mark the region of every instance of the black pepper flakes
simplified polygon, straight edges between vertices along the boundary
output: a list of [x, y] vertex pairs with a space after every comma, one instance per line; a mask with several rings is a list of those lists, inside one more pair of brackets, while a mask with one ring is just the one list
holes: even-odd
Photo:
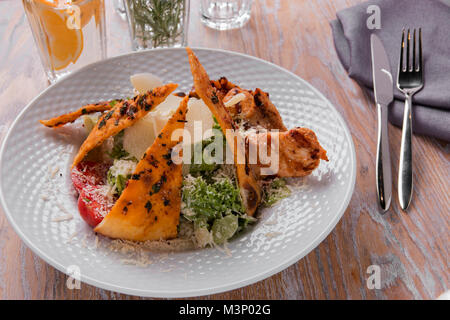
[[87, 114], [87, 112], [86, 108], [83, 108], [81, 111], [81, 112], [83, 115]]
[[147, 208], [147, 213], [149, 213], [152, 207], [152, 205], [150, 201], [147, 201], [145, 205], [146, 210]]
[[164, 199], [164, 203], [163, 201], [164, 206], [168, 206], [170, 204], [170, 200], [166, 199]]
[[104, 126], [106, 125], [106, 121], [103, 117], [102, 120], [99, 122], [98, 129], [100, 129]]
[[148, 104], [145, 100], [144, 105], [145, 112], [146, 111], [150, 111], [151, 107], [152, 109], [153, 104]]
[[162, 183], [159, 182], [155, 183], [152, 187], [153, 194], [152, 192], [151, 195], [159, 192], [161, 188], [161, 184]]
[[105, 116], [104, 119], [106, 120], [110, 119], [112, 115], [114, 112], [114, 110], [109, 111]]
[[133, 180], [139, 180], [140, 178], [140, 174], [133, 174], [131, 178]]
[[211, 97], [211, 101], [215, 104], [216, 104], [220, 101], [219, 100], [217, 96], [215, 91], [214, 90]]
[[145, 99], [145, 97], [144, 96], [140, 96], [137, 102], [138, 106], [143, 106]]
[[129, 106], [128, 102], [124, 102], [120, 108], [120, 115], [123, 116], [127, 113], [128, 106]]
[[162, 186], [166, 181], [167, 183], [167, 177], [164, 175], [162, 175], [161, 180], [156, 183], [152, 186], [152, 188], [153, 194], [158, 193], [160, 190]]
[[172, 155], [172, 149], [170, 149], [166, 155], [165, 153], [162, 157], [167, 160], [171, 159]]
[[147, 160], [153, 167], [158, 168], [158, 164], [160, 162], [156, 159], [155, 159], [153, 155], [150, 155], [150, 159]]

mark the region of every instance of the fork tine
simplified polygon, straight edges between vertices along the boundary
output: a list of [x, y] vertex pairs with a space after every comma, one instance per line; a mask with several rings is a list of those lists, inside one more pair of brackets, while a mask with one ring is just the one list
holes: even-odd
[[419, 28], [419, 65], [417, 71], [422, 71], [423, 66], [422, 55], [422, 35], [421, 28]]
[[405, 33], [405, 29], [403, 29], [402, 32], [401, 49], [400, 53], [399, 70], [399, 74], [402, 70], [403, 72], [403, 65], [404, 49], [405, 44], [404, 39]]
[[406, 62], [405, 71], [407, 71], [407, 73], [410, 69], [410, 37], [411, 37], [410, 33], [410, 29], [408, 29], [407, 37], [406, 48]]
[[413, 32], [413, 47], [412, 60], [413, 58], [412, 64], [410, 69], [411, 71], [415, 71], [416, 69], [416, 29], [414, 29]]

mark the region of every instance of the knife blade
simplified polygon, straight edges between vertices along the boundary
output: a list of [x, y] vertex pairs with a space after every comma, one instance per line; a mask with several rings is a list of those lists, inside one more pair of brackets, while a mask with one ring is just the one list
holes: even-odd
[[371, 40], [372, 70], [374, 90], [374, 94], [377, 107], [378, 121], [378, 136], [376, 166], [376, 183], [378, 203], [382, 213], [386, 212], [389, 208], [392, 196], [392, 177], [388, 133], [388, 106], [393, 100], [393, 81], [388, 57], [380, 38], [376, 35], [372, 33]]

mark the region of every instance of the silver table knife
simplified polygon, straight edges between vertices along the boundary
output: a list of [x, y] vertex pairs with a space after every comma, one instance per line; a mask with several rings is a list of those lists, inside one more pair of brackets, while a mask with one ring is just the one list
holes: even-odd
[[393, 100], [393, 81], [389, 61], [382, 43], [377, 35], [371, 34], [371, 49], [374, 92], [378, 116], [378, 136], [376, 166], [376, 182], [378, 201], [380, 208], [383, 213], [388, 210], [391, 202], [392, 194], [392, 178], [388, 134], [388, 106]]

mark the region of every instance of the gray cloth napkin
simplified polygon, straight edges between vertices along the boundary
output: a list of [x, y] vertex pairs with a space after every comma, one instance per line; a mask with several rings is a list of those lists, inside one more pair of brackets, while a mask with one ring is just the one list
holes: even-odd
[[[400, 52], [401, 34], [403, 28], [422, 28], [422, 39], [425, 83], [423, 89], [413, 96], [413, 129], [415, 133], [427, 135], [450, 141], [450, 7], [446, 1], [430, 0], [373, 0], [343, 10], [337, 13], [337, 19], [331, 22], [336, 51], [342, 64], [352, 78], [362, 85], [373, 96], [373, 85], [371, 65], [370, 34], [375, 33], [381, 38], [390, 60], [391, 70], [394, 77], [394, 92], [395, 100], [389, 107], [389, 119], [392, 124], [402, 127], [404, 103], [404, 96], [396, 87], [396, 82]], [[369, 5], [376, 5], [380, 8], [381, 28], [372, 30], [368, 29], [366, 22], [370, 14], [366, 12]]]

